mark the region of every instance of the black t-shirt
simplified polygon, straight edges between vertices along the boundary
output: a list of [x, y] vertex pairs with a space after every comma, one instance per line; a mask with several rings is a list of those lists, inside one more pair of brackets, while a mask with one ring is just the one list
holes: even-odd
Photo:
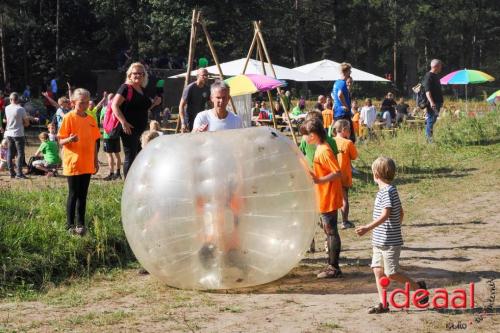
[[122, 84], [116, 93], [120, 95], [126, 100], [122, 104], [120, 108], [126, 120], [133, 126], [134, 126], [133, 131], [141, 133], [146, 129], [148, 121], [148, 110], [152, 104], [150, 99], [145, 94], [144, 89], [142, 94], [131, 87], [132, 89], [132, 98], [127, 102], [128, 84]]
[[393, 99], [389, 99], [387, 98], [383, 100], [381, 107], [381, 111], [389, 111], [390, 114], [392, 119], [396, 118], [395, 117], [395, 111], [394, 107], [396, 104], [396, 103]]
[[187, 104], [186, 111], [188, 115], [190, 123], [194, 122], [195, 117], [198, 113], [207, 109], [206, 105], [210, 98], [210, 87], [206, 84], [202, 87], [198, 87], [196, 81], [188, 85], [187, 85], [183, 92], [182, 97]]
[[408, 111], [409, 105], [405, 103], [401, 104], [397, 104], [396, 106], [396, 110], [398, 114], [403, 114], [407, 115], [408, 113]]
[[426, 92], [430, 92], [435, 103], [438, 104], [442, 104], [443, 102], [443, 98], [440, 80], [437, 74], [431, 72], [427, 72], [424, 77], [422, 81], [422, 83]]

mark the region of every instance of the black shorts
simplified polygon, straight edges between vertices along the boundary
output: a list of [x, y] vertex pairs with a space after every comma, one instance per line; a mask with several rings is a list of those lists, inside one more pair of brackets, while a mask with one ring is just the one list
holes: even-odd
[[104, 139], [103, 142], [103, 148], [104, 152], [109, 153], [117, 153], [121, 152], [120, 138], [115, 138], [117, 139]]

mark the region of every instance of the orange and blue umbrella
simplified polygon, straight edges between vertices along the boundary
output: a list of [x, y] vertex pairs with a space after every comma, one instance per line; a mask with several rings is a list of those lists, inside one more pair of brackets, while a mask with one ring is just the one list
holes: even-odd
[[258, 92], [265, 92], [286, 85], [286, 82], [264, 75], [254, 74], [242, 74], [223, 80], [230, 86], [230, 95], [234, 97], [235, 96], [250, 94]]
[[459, 84], [457, 85], [465, 84], [463, 85], [471, 84], [482, 83], [496, 80], [495, 78], [486, 73], [477, 70], [473, 70], [463, 69], [464, 70], [459, 70], [452, 72], [441, 78], [440, 83], [444, 85], [449, 84]]

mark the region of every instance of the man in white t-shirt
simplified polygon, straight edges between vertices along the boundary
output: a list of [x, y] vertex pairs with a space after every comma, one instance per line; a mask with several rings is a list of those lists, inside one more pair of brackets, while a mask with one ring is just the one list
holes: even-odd
[[[22, 167], [25, 163], [25, 140], [24, 127], [29, 126], [29, 118], [24, 108], [19, 103], [19, 95], [14, 92], [10, 94], [10, 104], [5, 108], [5, 112], [7, 123], [6, 129], [4, 134], [8, 141], [7, 165], [10, 172], [11, 178], [24, 179], [28, 178], [22, 173]], [[12, 159], [17, 152], [16, 167], [15, 171], [12, 163]]]
[[230, 88], [224, 81], [218, 80], [211, 85], [210, 98], [214, 107], [213, 109], [203, 111], [198, 113], [194, 121], [192, 132], [217, 131], [222, 130], [242, 128], [242, 122], [240, 117], [231, 112], [226, 109], [230, 96]]

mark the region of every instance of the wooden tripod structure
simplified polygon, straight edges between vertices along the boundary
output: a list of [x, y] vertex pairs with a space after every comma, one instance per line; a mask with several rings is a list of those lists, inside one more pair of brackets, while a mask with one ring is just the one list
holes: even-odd
[[[277, 77], [262, 34], [261, 27], [261, 22], [253, 21], [254, 31], [254, 36], [248, 53], [246, 59], [242, 73], [243, 74], [245, 73], [251, 56], [256, 46], [257, 46], [257, 51], [258, 57], [261, 63], [262, 67], [263, 74], [266, 75], [265, 63], [264, 58], [270, 66], [272, 76], [277, 79]], [[293, 140], [297, 145], [297, 139], [289, 116], [289, 112], [288, 107], [284, 101], [284, 97], [280, 91], [277, 87], [277, 93], [279, 97], [280, 101], [285, 113], [288, 124], [292, 135]], [[276, 120], [274, 108], [272, 100], [272, 96], [269, 90], [267, 93], [272, 113], [273, 126], [276, 130]]]
[[[189, 84], [195, 52], [197, 35], [198, 29], [202, 30], [213, 58], [218, 70], [220, 79], [223, 80], [224, 78], [217, 54], [213, 45], [212, 39], [209, 33], [205, 23], [202, 18], [200, 10], [194, 9], [192, 15], [191, 30], [188, 59], [186, 77], [185, 76], [184, 88]], [[233, 112], [235, 113], [237, 112], [235, 106], [231, 97], [230, 96], [230, 101]], [[177, 121], [176, 132], [174, 133], [178, 133], [180, 128], [180, 115]], [[179, 114], [184, 111], [183, 110], [179, 110]]]

